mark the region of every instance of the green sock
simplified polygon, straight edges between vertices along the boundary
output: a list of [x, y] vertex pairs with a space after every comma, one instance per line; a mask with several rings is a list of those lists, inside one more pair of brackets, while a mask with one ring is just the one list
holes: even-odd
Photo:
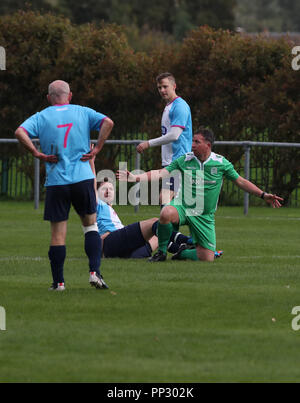
[[158, 249], [164, 253], [167, 253], [167, 249], [169, 241], [170, 238], [173, 231], [173, 227], [172, 223], [164, 224], [160, 224], [162, 223], [158, 222], [157, 232], [158, 236], [158, 240], [159, 244]]
[[196, 249], [187, 249], [185, 250], [184, 250], [180, 253], [179, 258], [180, 260], [184, 260], [186, 259], [195, 261], [199, 260], [198, 258]]

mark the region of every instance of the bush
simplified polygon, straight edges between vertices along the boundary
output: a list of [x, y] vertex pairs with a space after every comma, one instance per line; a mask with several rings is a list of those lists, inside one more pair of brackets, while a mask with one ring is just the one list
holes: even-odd
[[[192, 31], [182, 44], [156, 46], [149, 54], [133, 51], [128, 42], [125, 29], [116, 25], [99, 25], [87, 24], [79, 26], [72, 25], [68, 19], [52, 15], [21, 11], [12, 15], [3, 17], [0, 23], [0, 45], [6, 48], [7, 70], [0, 73], [0, 97], [1, 137], [11, 138], [17, 126], [30, 115], [47, 106], [46, 95], [49, 82], [59, 78], [68, 81], [73, 92], [73, 102], [87, 105], [111, 117], [116, 123], [110, 139], [137, 139], [158, 137], [160, 133], [160, 120], [164, 106], [157, 92], [155, 80], [156, 75], [164, 71], [171, 71], [177, 79], [178, 94], [188, 102], [192, 111], [194, 131], [200, 124], [213, 128], [218, 140], [288, 141], [299, 142], [299, 108], [298, 93], [300, 74], [291, 69], [291, 44], [285, 39], [272, 41], [262, 37], [252, 38], [226, 31], [213, 29], [205, 26]], [[261, 185], [288, 198], [299, 182], [299, 149], [270, 150], [259, 148], [251, 150], [252, 159], [262, 170]], [[120, 148], [106, 146], [108, 151], [96, 160], [96, 168], [115, 168]], [[147, 158], [143, 158], [143, 169], [159, 168], [160, 164], [160, 149], [154, 148], [147, 151]], [[234, 163], [240, 163], [243, 155], [241, 148], [218, 148], [218, 153], [226, 152], [226, 156]], [[274, 176], [268, 174], [271, 168]]]

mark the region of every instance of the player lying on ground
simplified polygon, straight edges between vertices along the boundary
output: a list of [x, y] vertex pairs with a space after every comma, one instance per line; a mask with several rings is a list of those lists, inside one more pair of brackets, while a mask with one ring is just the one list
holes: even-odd
[[[107, 180], [98, 183], [98, 187], [97, 196], [98, 200], [97, 213], [97, 219], [98, 229], [103, 242], [103, 257], [136, 258], [144, 258], [151, 257], [152, 252], [156, 250], [158, 246], [157, 230], [158, 222], [158, 218], [152, 218], [124, 226], [112, 206], [112, 202], [114, 198], [115, 189], [113, 184]], [[179, 248], [194, 249], [193, 239], [177, 231], [173, 231], [169, 240], [167, 249], [170, 253], [174, 254], [178, 253]], [[223, 251], [215, 251], [215, 258], [221, 257]]]
[[224, 177], [230, 180], [241, 189], [262, 199], [276, 209], [281, 206], [282, 198], [275, 195], [264, 192], [251, 182], [240, 176], [235, 170], [232, 164], [224, 157], [211, 151], [214, 143], [214, 135], [212, 131], [201, 127], [193, 136], [192, 151], [172, 162], [168, 167], [158, 170], [153, 170], [136, 176], [127, 171], [117, 171], [117, 178], [122, 181], [153, 181], [168, 177], [173, 170], [180, 171], [182, 183], [181, 190], [172, 201], [161, 210], [158, 226], [158, 251], [148, 260], [155, 262], [167, 260], [167, 247], [171, 233], [178, 230], [180, 225], [188, 225], [192, 237], [196, 244], [196, 249], [189, 250], [182, 248], [171, 259], [186, 259], [208, 261], [213, 261], [216, 247], [215, 222], [215, 213]]
[[[109, 258], [117, 257], [120, 258], [144, 258], [151, 257], [152, 252], [156, 250], [158, 246], [158, 240], [156, 235], [158, 218], [152, 218], [124, 226], [112, 206], [115, 194], [115, 189], [113, 184], [106, 178], [101, 178], [104, 180], [98, 183], [98, 190], [96, 184], [97, 212], [97, 220], [98, 230], [102, 240], [102, 246], [103, 256]], [[175, 232], [170, 235], [168, 250], [172, 253], [178, 252], [179, 248], [182, 244], [191, 244], [191, 238], [178, 232]], [[90, 163], [93, 171], [95, 173], [94, 161], [90, 159]]]

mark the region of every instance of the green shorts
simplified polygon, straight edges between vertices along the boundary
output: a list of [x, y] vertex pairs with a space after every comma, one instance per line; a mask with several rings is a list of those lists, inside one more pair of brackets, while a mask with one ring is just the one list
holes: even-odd
[[168, 205], [175, 207], [178, 213], [179, 217], [179, 226], [183, 225], [187, 225], [190, 230], [190, 234], [197, 245], [199, 245], [207, 249], [214, 251], [216, 250], [216, 248], [215, 219], [210, 215], [200, 215], [196, 216], [188, 215], [184, 206], [176, 204], [173, 199]]

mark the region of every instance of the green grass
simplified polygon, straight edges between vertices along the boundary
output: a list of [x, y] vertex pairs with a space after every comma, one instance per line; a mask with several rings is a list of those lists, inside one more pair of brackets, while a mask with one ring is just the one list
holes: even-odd
[[[241, 207], [221, 207], [216, 214], [218, 248], [224, 250], [224, 255], [211, 264], [198, 262], [166, 262], [154, 264], [139, 260], [103, 259], [101, 272], [111, 289], [104, 291], [91, 288], [88, 283], [87, 260], [83, 251], [83, 238], [78, 218], [71, 212], [67, 242], [67, 257], [65, 268], [66, 291], [62, 293], [49, 292], [48, 287], [51, 283], [49, 263], [47, 257], [49, 238], [49, 224], [42, 220], [42, 207], [34, 211], [33, 203], [15, 202], [0, 202], [0, 305], [6, 309], [6, 331], [0, 331], [0, 382], [298, 382], [300, 378], [300, 331], [292, 331], [292, 308], [300, 304], [299, 282], [300, 262], [300, 210], [288, 209], [251, 208], [246, 218]], [[138, 214], [134, 214], [133, 207], [115, 207], [125, 224], [158, 215], [159, 207], [142, 207]]]

